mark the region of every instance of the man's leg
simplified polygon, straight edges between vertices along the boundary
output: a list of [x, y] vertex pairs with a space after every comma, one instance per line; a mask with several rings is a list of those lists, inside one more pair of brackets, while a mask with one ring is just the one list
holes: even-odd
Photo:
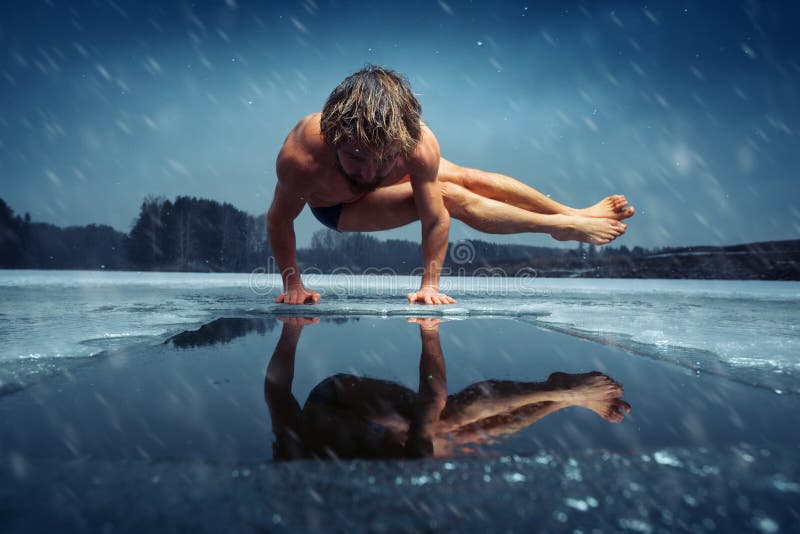
[[356, 202], [345, 204], [342, 209], [338, 222], [338, 230], [345, 231], [366, 232], [387, 230], [404, 226], [417, 220], [418, 216], [412, 193], [410, 182], [407, 181], [384, 188], [380, 188], [365, 195]]
[[[592, 410], [609, 421], [618, 422], [617, 415], [625, 415], [621, 410], [630, 411], [630, 406], [621, 399], [623, 392], [622, 386], [606, 375], [599, 372], [580, 374], [553, 373], [545, 383], [488, 380], [473, 384], [456, 394], [448, 397], [447, 403], [441, 414], [441, 428], [452, 430], [495, 418], [504, 414], [523, 414], [519, 411], [530, 405], [530, 411], [539, 415], [531, 420], [528, 425], [557, 409], [570, 406], [582, 406]], [[501, 420], [497, 422], [512, 423]]]
[[[607, 243], [624, 233], [626, 225], [618, 220], [571, 215], [537, 213], [482, 196], [453, 183], [440, 182], [444, 203], [451, 216], [480, 231], [492, 234], [508, 234], [529, 232], [546, 233], [559, 240], [576, 240], [599, 245]], [[391, 229], [406, 225], [418, 219], [410, 182], [404, 182], [388, 187], [379, 189], [366, 195], [356, 202], [344, 206], [339, 221], [339, 229], [343, 231], [375, 231]]]
[[530, 232], [550, 234], [554, 238], [561, 241], [574, 240], [600, 245], [608, 243], [626, 231], [626, 224], [615, 219], [556, 214], [543, 214], [529, 211], [516, 206], [482, 196], [455, 184], [445, 182], [441, 184], [445, 205], [451, 216], [482, 232], [493, 234], [508, 234]]
[[628, 206], [624, 195], [608, 196], [589, 208], [577, 209], [561, 204], [518, 180], [501, 174], [459, 166], [441, 157], [438, 177], [440, 181], [455, 183], [479, 195], [537, 213], [548, 214], [579, 215], [589, 217], [609, 218], [619, 220], [632, 216], [635, 210], [632, 206]]

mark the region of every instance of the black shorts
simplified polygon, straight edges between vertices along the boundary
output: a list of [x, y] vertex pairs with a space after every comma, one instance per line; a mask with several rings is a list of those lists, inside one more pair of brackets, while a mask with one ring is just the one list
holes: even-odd
[[313, 214], [323, 225], [334, 230], [339, 231], [338, 226], [338, 221], [344, 206], [343, 204], [336, 204], [338, 205], [323, 207], [310, 207]]

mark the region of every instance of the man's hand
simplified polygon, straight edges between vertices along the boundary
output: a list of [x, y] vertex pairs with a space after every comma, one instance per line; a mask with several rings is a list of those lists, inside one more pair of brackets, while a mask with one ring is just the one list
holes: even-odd
[[301, 286], [289, 287], [285, 292], [281, 294], [275, 299], [275, 303], [281, 303], [295, 305], [303, 304], [309, 301], [312, 303], [317, 303], [320, 299], [320, 294], [313, 291], [308, 290]]
[[437, 318], [431, 317], [423, 317], [417, 318], [411, 317], [407, 319], [407, 322], [412, 323], [416, 323], [420, 326], [421, 330], [428, 331], [438, 331], [438, 326], [441, 322], [441, 320]]
[[410, 303], [418, 302], [421, 304], [433, 304], [437, 305], [448, 304], [453, 304], [457, 302], [452, 298], [444, 294], [439, 292], [439, 290], [431, 286], [423, 286], [416, 292], [407, 294], [407, 297]]
[[301, 327], [306, 326], [310, 324], [315, 324], [320, 322], [320, 318], [316, 317], [278, 317], [278, 320], [289, 326], [294, 327]]

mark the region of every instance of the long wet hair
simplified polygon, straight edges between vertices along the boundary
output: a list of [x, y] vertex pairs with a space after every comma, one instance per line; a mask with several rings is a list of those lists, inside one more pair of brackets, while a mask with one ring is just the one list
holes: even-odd
[[397, 72], [374, 65], [368, 66], [349, 76], [331, 92], [323, 108], [321, 120], [321, 130], [326, 143], [335, 148], [348, 141], [367, 149], [382, 157], [395, 153], [404, 156], [414, 150], [421, 136], [420, 118], [422, 111], [421, 105], [412, 92], [406, 78]]

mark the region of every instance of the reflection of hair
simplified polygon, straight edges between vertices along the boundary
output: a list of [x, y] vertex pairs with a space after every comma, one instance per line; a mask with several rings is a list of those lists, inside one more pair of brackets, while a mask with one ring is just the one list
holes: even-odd
[[406, 79], [397, 72], [368, 64], [365, 68], [349, 76], [331, 92], [322, 110], [321, 129], [326, 143], [334, 147], [348, 141], [374, 152], [380, 157], [389, 155], [396, 151], [405, 156], [414, 149], [421, 135], [420, 118], [422, 107], [412, 92]]

